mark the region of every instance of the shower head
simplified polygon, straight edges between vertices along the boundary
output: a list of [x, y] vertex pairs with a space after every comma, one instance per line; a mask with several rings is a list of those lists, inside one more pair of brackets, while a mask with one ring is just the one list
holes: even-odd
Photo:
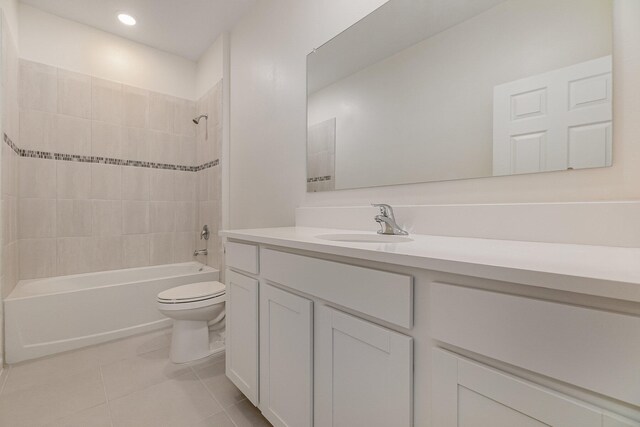
[[203, 117], [206, 121], [208, 119], [208, 115], [207, 114], [203, 114], [197, 117], [192, 120], [195, 124], [199, 124], [200, 121]]

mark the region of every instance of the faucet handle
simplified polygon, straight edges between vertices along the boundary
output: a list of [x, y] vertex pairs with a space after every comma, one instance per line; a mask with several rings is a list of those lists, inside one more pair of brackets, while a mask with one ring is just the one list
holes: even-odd
[[379, 203], [377, 204], [374, 203], [370, 204], [374, 207], [378, 207], [380, 209], [380, 213], [385, 216], [393, 218], [394, 214], [393, 213], [393, 209], [390, 205], [386, 204]]

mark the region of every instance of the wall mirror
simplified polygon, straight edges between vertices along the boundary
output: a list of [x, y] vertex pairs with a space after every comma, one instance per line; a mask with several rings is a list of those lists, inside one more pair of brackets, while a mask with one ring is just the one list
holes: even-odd
[[307, 56], [308, 95], [307, 172], [307, 191], [321, 191], [611, 166], [612, 162], [612, 0], [391, 0]]

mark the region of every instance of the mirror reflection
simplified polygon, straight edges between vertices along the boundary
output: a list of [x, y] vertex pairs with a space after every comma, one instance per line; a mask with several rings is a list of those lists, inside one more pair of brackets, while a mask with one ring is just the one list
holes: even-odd
[[307, 60], [308, 88], [307, 191], [321, 191], [411, 183], [497, 176], [611, 166], [612, 159], [612, 0], [392, 0], [309, 55]]

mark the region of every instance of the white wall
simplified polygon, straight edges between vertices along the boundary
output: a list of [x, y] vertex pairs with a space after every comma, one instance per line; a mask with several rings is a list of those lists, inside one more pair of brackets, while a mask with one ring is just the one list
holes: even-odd
[[[600, 0], [510, 0], [316, 92], [309, 97], [309, 126], [336, 117], [336, 189], [489, 176], [493, 174], [493, 91], [495, 86], [611, 54], [612, 44], [611, 2]], [[330, 63], [319, 65], [331, 68]]]
[[0, 7], [2, 10], [9, 27], [9, 29], [15, 41], [17, 42], [19, 33], [18, 24], [18, 12], [19, 4], [18, 0], [0, 0]]
[[272, 226], [294, 224], [294, 208], [302, 203], [306, 189], [305, 170], [306, 98], [306, 54], [385, 2], [384, 0], [274, 0], [267, 2], [258, 2], [233, 30], [230, 37], [231, 48], [230, 201], [230, 227]]
[[196, 95], [197, 100], [206, 93], [223, 78], [223, 51], [225, 34], [217, 38], [207, 50], [201, 56], [197, 63], [195, 87]]
[[192, 100], [196, 99], [195, 81], [196, 77], [196, 62], [149, 47], [76, 22], [64, 19], [24, 4], [19, 4], [18, 15], [20, 27], [19, 50], [21, 58], [142, 88]]
[[365, 205], [371, 201], [383, 201], [396, 204], [538, 202], [640, 199], [640, 119], [640, 25], [640, 0], [615, 0], [614, 69], [615, 81], [614, 166], [610, 168], [410, 185], [306, 194], [305, 189], [305, 109], [306, 99], [305, 54], [384, 2], [380, 0], [346, 2], [338, 0], [275, 0], [258, 4], [231, 32], [231, 86], [231, 227], [241, 228], [248, 227], [290, 225], [294, 223], [295, 206]]

